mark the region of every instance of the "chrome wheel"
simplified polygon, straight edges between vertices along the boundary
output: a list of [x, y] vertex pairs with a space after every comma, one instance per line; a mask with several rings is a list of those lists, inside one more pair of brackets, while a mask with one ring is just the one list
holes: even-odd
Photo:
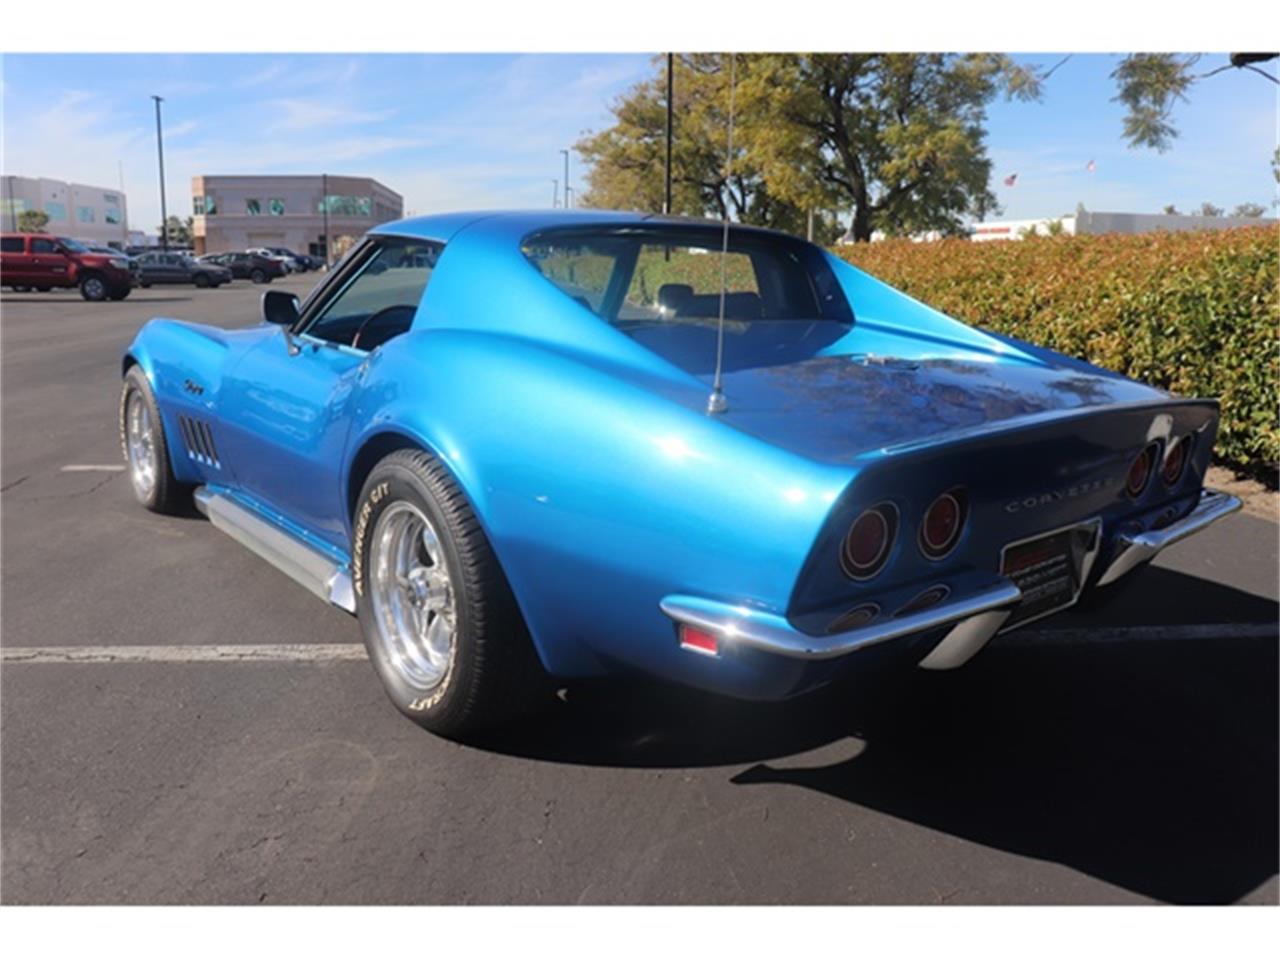
[[130, 392], [126, 404], [126, 444], [131, 482], [139, 499], [145, 503], [151, 496], [156, 484], [157, 470], [157, 458], [155, 436], [156, 426], [152, 419], [149, 407], [140, 391], [135, 389]]
[[86, 297], [91, 300], [98, 300], [103, 299], [106, 295], [106, 285], [99, 277], [88, 277], [83, 282], [83, 290]]
[[371, 540], [370, 598], [377, 637], [386, 659], [410, 686], [424, 692], [436, 688], [446, 675], [455, 653], [456, 606], [453, 588], [440, 539], [430, 521], [418, 507], [404, 500], [389, 505], [378, 519]]

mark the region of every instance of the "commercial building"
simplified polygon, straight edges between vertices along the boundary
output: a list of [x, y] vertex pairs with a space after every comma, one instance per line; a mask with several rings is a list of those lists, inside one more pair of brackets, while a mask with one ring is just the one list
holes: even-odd
[[205, 176], [192, 177], [193, 246], [197, 255], [242, 250], [253, 247], [281, 247], [318, 257], [326, 257], [326, 229], [331, 249], [340, 237], [359, 237], [377, 224], [403, 218], [403, 197], [373, 179], [330, 175], [272, 176]]
[[1081, 211], [1063, 217], [983, 222], [972, 224], [969, 237], [976, 242], [1021, 239], [1034, 233], [1045, 235], [1056, 232], [1072, 235], [1118, 233], [1132, 234], [1155, 231], [1216, 230], [1248, 226], [1275, 225], [1276, 219], [1232, 216], [1210, 216], [1175, 214], [1148, 214]]
[[7, 174], [0, 178], [0, 223], [6, 231], [18, 231], [20, 214], [30, 210], [43, 211], [49, 218], [43, 230], [50, 234], [115, 246], [122, 248], [128, 243], [127, 208], [125, 194], [117, 189], [72, 183], [46, 178], [34, 178]]

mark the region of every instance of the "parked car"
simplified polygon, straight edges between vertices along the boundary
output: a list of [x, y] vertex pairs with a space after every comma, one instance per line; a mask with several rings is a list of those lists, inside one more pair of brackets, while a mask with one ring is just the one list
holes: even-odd
[[306, 272], [316, 269], [323, 265], [323, 261], [318, 258], [296, 253], [287, 248], [279, 247], [265, 248], [273, 255], [284, 258], [295, 272]]
[[509, 717], [551, 678], [637, 671], [744, 698], [787, 698], [864, 664], [873, 647], [933, 670], [960, 667], [994, 635], [1071, 606], [1240, 506], [1237, 498], [1201, 488], [1220, 418], [1215, 400], [1183, 399], [1050, 350], [967, 326], [940, 314], [809, 243], [768, 230], [622, 213], [568, 211], [423, 217], [377, 227], [303, 302], [281, 290], [263, 296], [263, 323], [240, 330], [155, 318], [125, 351], [120, 425], [134, 495], [152, 511], [181, 510], [191, 497], [212, 522], [327, 601], [356, 614], [372, 664], [397, 708], [426, 728], [456, 736]]
[[114, 251], [109, 254], [90, 251], [86, 246], [72, 239], [32, 233], [4, 233], [0, 238], [0, 283], [18, 292], [33, 290], [44, 292], [56, 288], [78, 287], [84, 299], [92, 301], [121, 300], [128, 296], [134, 283], [128, 258]]
[[287, 271], [280, 260], [245, 252], [237, 252], [208, 255], [199, 258], [199, 262], [226, 267], [235, 279], [249, 279], [256, 283], [270, 283], [273, 279], [287, 275]]
[[140, 269], [140, 285], [145, 288], [153, 285], [170, 284], [190, 284], [202, 288], [211, 287], [216, 288], [233, 280], [231, 269], [217, 264], [202, 262], [184, 254], [152, 252], [137, 258]]
[[247, 252], [267, 258], [276, 260], [282, 263], [287, 273], [300, 272], [300, 267], [292, 257], [280, 254], [270, 248], [262, 247], [256, 247], [254, 248], [249, 248]]

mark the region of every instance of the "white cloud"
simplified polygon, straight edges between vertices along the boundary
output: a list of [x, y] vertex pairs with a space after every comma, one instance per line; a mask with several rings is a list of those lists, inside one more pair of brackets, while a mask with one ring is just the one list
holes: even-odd
[[395, 114], [395, 110], [363, 110], [347, 106], [326, 104], [323, 99], [279, 98], [267, 102], [266, 106], [273, 117], [265, 129], [269, 133], [295, 133], [320, 128], [367, 124], [385, 121]]

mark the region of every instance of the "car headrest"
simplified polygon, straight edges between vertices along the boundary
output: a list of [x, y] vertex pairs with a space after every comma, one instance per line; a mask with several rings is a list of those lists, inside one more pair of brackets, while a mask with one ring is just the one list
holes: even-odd
[[657, 300], [659, 308], [665, 312], [678, 313], [680, 305], [688, 301], [693, 295], [693, 289], [691, 285], [675, 283], [666, 283], [659, 288]]

